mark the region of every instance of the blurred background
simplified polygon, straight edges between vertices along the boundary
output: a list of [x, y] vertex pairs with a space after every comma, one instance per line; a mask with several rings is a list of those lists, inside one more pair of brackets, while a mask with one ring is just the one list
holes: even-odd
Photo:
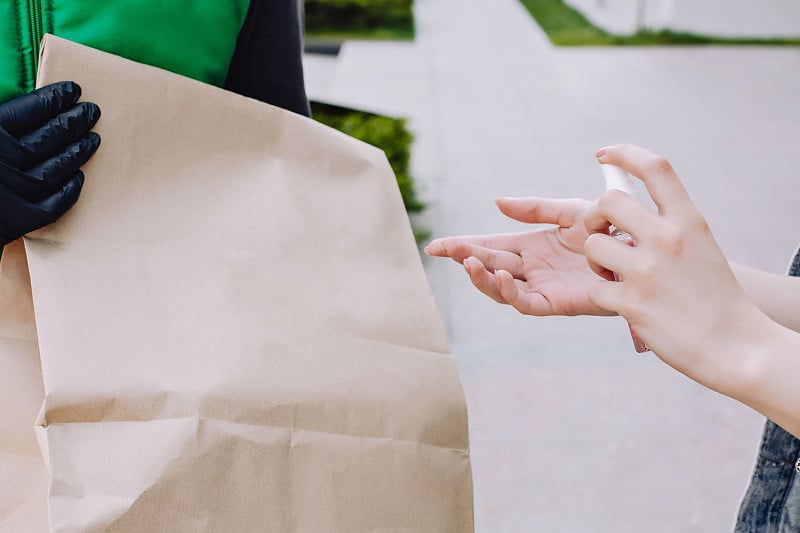
[[[316, 119], [385, 149], [394, 168], [419, 242], [445, 235], [528, 230], [498, 213], [493, 200], [503, 195], [597, 198], [603, 191], [603, 180], [592, 154], [600, 147], [625, 141], [645, 146], [670, 158], [730, 260], [782, 273], [800, 240], [800, 153], [797, 130], [800, 119], [800, 1], [783, 0], [413, 0], [306, 0], [306, 83]], [[651, 354], [635, 355], [622, 318], [532, 318], [493, 303], [473, 289], [459, 264], [422, 257], [463, 381], [469, 413], [477, 532], [730, 532], [757, 452], [763, 418], [742, 405], [703, 388], [667, 367]]]

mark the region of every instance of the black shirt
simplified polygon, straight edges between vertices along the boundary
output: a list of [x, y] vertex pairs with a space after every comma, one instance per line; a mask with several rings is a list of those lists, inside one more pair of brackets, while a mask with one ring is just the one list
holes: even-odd
[[310, 116], [309, 105], [304, 86], [302, 59], [303, 27], [297, 0], [251, 0], [246, 18], [239, 35], [225, 84], [226, 89], [306, 116]]

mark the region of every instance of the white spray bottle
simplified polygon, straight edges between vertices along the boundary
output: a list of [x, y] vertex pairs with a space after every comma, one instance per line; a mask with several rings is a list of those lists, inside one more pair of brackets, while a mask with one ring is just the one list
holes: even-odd
[[[605, 179], [606, 187], [606, 191], [614, 189], [619, 190], [633, 197], [637, 196], [636, 189], [632, 177], [623, 169], [614, 165], [606, 164], [601, 164], [601, 168]], [[635, 242], [630, 234], [619, 229], [612, 225], [609, 229], [609, 234], [613, 237], [631, 246], [636, 246]], [[636, 334], [629, 324], [629, 328], [630, 332], [636, 352], [642, 353], [650, 350]], [[620, 281], [616, 273], [614, 275], [616, 281]]]

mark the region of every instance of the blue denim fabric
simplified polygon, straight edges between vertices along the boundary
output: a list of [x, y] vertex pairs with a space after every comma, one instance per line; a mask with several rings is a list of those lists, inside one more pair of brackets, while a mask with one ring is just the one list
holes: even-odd
[[800, 532], [800, 475], [796, 470], [796, 463], [800, 455], [800, 441], [770, 421], [766, 422], [761, 446], [751, 482], [740, 508], [735, 533], [754, 532], [777, 533]]
[[[735, 533], [781, 533], [800, 532], [800, 439], [796, 438], [769, 420], [765, 424], [761, 446], [749, 487], [740, 507]], [[789, 275], [796, 276], [800, 275], [800, 250], [795, 255], [789, 270]]]

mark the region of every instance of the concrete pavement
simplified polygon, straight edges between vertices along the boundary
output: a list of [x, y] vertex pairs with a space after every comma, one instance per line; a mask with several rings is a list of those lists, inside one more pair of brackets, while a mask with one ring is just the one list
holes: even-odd
[[[800, 120], [800, 50], [781, 48], [554, 48], [516, 0], [416, 0], [418, 37], [414, 43], [346, 43], [337, 59], [306, 57], [309, 96], [410, 118], [416, 137], [412, 165], [430, 209], [416, 221], [436, 236], [524, 230], [519, 224], [502, 218], [492, 204], [495, 197], [509, 195], [594, 198], [602, 192], [602, 178], [592, 155], [599, 146], [629, 140], [669, 156], [730, 259], [772, 271], [782, 272], [800, 238], [797, 131]], [[461, 372], [469, 410], [475, 489], [476, 532], [721, 532], [730, 530], [753, 464], [763, 418], [741, 405], [700, 387], [649, 355], [635, 355], [622, 319], [524, 317], [479, 295], [456, 263], [425, 258], [425, 265]]]

